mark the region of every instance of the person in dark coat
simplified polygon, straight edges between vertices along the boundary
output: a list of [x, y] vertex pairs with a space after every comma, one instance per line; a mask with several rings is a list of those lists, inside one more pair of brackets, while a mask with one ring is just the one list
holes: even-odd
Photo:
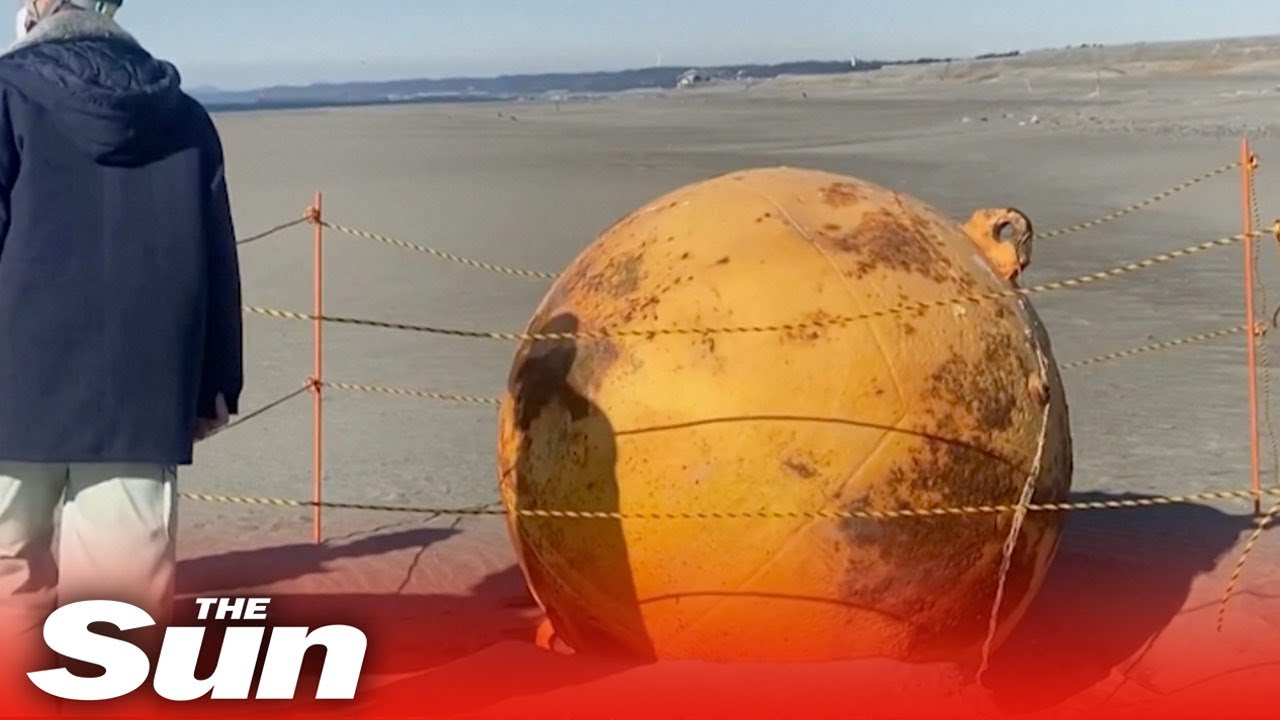
[[8, 627], [40, 636], [42, 622], [57, 605], [85, 599], [131, 601], [165, 623], [173, 600], [176, 468], [192, 463], [193, 445], [235, 415], [243, 382], [239, 271], [219, 134], [203, 106], [183, 92], [177, 68], [152, 56], [112, 19], [121, 0], [34, 0], [24, 3], [18, 26], [26, 35], [0, 59], [0, 634]]

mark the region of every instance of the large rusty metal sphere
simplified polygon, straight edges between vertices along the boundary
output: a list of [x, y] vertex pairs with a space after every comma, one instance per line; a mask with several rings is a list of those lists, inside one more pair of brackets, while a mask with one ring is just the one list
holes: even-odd
[[[1036, 503], [1066, 501], [1072, 472], [1067, 406], [1047, 338], [1029, 303], [1008, 290], [1029, 253], [974, 230], [988, 221], [998, 231], [1009, 219], [979, 213], [966, 229], [915, 199], [851, 177], [784, 168], [740, 172], [688, 186], [643, 206], [604, 233], [558, 279], [528, 325], [530, 332], [588, 336], [525, 341], [517, 351], [500, 418], [500, 486], [507, 509], [618, 513], [607, 519], [577, 519], [508, 512], [509, 527], [526, 579], [558, 635], [573, 648], [646, 657], [722, 660], [826, 660], [874, 656], [916, 660], [969, 658], [984, 641], [1012, 513], [900, 519], [824, 519], [815, 513], [1016, 504], [1031, 474]], [[1060, 541], [1061, 515], [1030, 513], [1012, 556], [996, 640], [1006, 636], [1038, 589]], [[780, 326], [690, 334], [663, 334], [666, 328], [737, 328]], [[1002, 294], [999, 299], [921, 307], [964, 296]], [[678, 517], [729, 512], [737, 517]]]

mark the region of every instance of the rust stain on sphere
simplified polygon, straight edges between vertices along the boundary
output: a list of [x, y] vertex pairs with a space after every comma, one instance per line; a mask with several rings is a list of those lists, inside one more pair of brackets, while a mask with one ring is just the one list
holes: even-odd
[[[855, 178], [786, 168], [741, 172], [690, 185], [654, 201], [612, 226], [571, 264], [538, 308], [528, 330], [546, 332], [812, 323], [792, 331], [527, 342], [517, 351], [501, 413], [499, 449], [500, 487], [509, 508], [636, 512], [873, 510], [1016, 503], [1043, 436], [1045, 445], [1034, 501], [1065, 502], [1070, 486], [1071, 454], [1067, 408], [1047, 338], [1029, 303], [1016, 298], [904, 313], [841, 325], [823, 325], [834, 317], [1009, 288], [1000, 267], [958, 225], [919, 201]], [[660, 520], [562, 520], [508, 516], [509, 529], [529, 585], [563, 640], [577, 648], [647, 657], [723, 660], [826, 660], [873, 656], [917, 660], [967, 657], [977, 651], [984, 637], [1011, 515], [978, 515], [889, 521], [798, 519]], [[1014, 554], [1000, 625], [1002, 639], [1021, 616], [1046, 573], [1061, 534], [1060, 514], [1031, 514]]]

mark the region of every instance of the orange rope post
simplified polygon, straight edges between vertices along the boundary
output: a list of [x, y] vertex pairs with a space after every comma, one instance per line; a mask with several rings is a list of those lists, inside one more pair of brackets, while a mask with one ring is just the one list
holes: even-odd
[[313, 371], [311, 381], [311, 390], [313, 398], [313, 456], [312, 460], [313, 496], [313, 543], [318, 544], [322, 543], [323, 457], [323, 322], [323, 242], [324, 237], [323, 214], [323, 193], [316, 192], [311, 215], [314, 228], [313, 251], [314, 278], [313, 283]]
[[1261, 502], [1259, 420], [1257, 382], [1257, 322], [1254, 306], [1254, 286], [1253, 255], [1254, 251], [1252, 202], [1253, 158], [1248, 138], [1243, 138], [1241, 142], [1242, 192], [1242, 208], [1244, 235], [1244, 266], [1246, 326], [1252, 330], [1247, 333], [1247, 353], [1250, 418], [1251, 486], [1254, 498], [1255, 514], [1261, 514]]

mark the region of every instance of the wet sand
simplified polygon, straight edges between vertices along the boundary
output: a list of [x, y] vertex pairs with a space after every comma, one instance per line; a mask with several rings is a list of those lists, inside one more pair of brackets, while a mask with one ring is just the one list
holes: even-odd
[[[1257, 191], [1265, 223], [1280, 215], [1280, 55], [1274, 40], [1229, 45], [1040, 54], [1010, 62], [968, 63], [569, 102], [422, 106], [220, 115], [238, 226], [244, 235], [301, 214], [315, 190], [324, 190], [327, 219], [502, 265], [557, 272], [613, 221], [655, 196], [689, 182], [749, 166], [792, 165], [848, 173], [919, 197], [960, 221], [978, 207], [1017, 206], [1043, 231], [1089, 219], [1236, 159], [1240, 134], [1249, 133], [1262, 160]], [[1061, 702], [1126, 701], [1174, 693], [1210, 676], [1280, 660], [1280, 544], [1271, 532], [1254, 556], [1221, 636], [1215, 631], [1216, 604], [1250, 527], [1248, 502], [1073, 516], [1049, 581], [1008, 651], [1010, 657], [1071, 656], [1055, 669]], [[389, 675], [419, 674], [503, 640], [523, 641], [533, 614], [499, 519], [439, 519], [350, 511], [327, 512], [327, 547], [308, 548], [310, 511], [186, 503], [182, 521], [183, 591], [204, 594], [261, 590], [292, 596], [331, 595], [375, 603], [382, 618], [416, 618], [425, 635], [400, 640]], [[1065, 372], [1075, 443], [1075, 491], [1081, 499], [1110, 499], [1249, 487], [1244, 338], [1236, 337]], [[460, 507], [496, 501], [494, 409], [334, 391], [326, 404], [326, 497], [334, 501]], [[1243, 323], [1242, 249], [1236, 245], [1084, 288], [1036, 297], [1060, 363]], [[548, 282], [496, 275], [331, 232], [327, 239], [326, 310], [333, 314], [482, 330], [521, 330]], [[1240, 232], [1239, 174], [1228, 174], [1104, 227], [1038, 243], [1026, 285], [1069, 277]], [[326, 328], [327, 379], [493, 397], [501, 392], [514, 348], [510, 343], [332, 326]], [[305, 499], [310, 496], [311, 404], [304, 397], [205, 445], [183, 480], [188, 491]], [[311, 309], [310, 230], [298, 228], [242, 249], [246, 303], [300, 311]], [[309, 325], [248, 317], [246, 410], [301, 386], [311, 369]], [[1280, 299], [1275, 243], [1263, 241], [1260, 271], [1273, 309]], [[1103, 641], [1065, 652], [1079, 623], [1105, 629]], [[1264, 432], [1264, 480], [1277, 484], [1271, 437]], [[1184, 671], [1187, 651], [1204, 660]]]

